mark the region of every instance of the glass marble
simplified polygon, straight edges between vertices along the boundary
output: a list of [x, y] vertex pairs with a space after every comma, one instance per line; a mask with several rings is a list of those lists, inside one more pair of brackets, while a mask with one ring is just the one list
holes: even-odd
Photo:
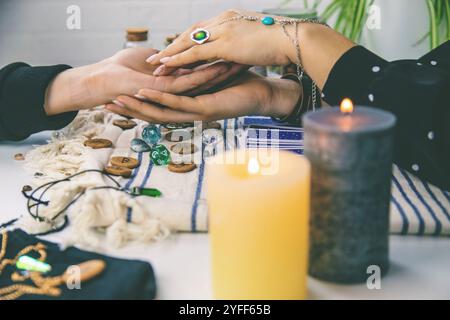
[[153, 125], [149, 125], [144, 128], [142, 134], [142, 138], [145, 142], [151, 146], [157, 144], [161, 141], [162, 137], [162, 135], [159, 127], [155, 125], [151, 124]]
[[152, 149], [151, 148], [144, 140], [137, 138], [136, 138], [131, 141], [131, 150], [138, 153], [144, 152], [148, 152]]
[[161, 144], [157, 144], [159, 145], [154, 146], [151, 151], [150, 153], [150, 157], [153, 163], [158, 166], [167, 165], [170, 161], [170, 153], [168, 149], [163, 145]]

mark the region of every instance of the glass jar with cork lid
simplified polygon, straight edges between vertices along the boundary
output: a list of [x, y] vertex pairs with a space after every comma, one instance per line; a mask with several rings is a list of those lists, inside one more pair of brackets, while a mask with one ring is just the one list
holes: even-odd
[[149, 29], [145, 28], [130, 28], [126, 29], [126, 41], [123, 48], [144, 47], [151, 47], [151, 44], [149, 38]]

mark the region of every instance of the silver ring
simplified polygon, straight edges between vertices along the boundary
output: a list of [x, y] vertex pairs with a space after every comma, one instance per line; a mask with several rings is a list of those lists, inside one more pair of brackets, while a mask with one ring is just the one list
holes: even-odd
[[209, 40], [210, 36], [210, 32], [204, 29], [198, 28], [191, 33], [191, 40], [200, 45], [204, 43]]

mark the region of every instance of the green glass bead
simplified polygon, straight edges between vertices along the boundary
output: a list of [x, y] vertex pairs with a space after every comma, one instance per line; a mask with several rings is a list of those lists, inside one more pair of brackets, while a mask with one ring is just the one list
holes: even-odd
[[268, 26], [271, 25], [275, 24], [275, 22], [274, 18], [270, 17], [271, 16], [267, 16], [265, 17], [260, 21], [263, 23], [263, 24]]
[[160, 142], [162, 138], [162, 135], [160, 130], [158, 126], [154, 125], [147, 125], [143, 130], [142, 134], [142, 138], [145, 142], [151, 146], [156, 144]]
[[16, 267], [21, 270], [36, 272], [45, 273], [51, 271], [51, 267], [50, 265], [46, 263], [33, 258], [25, 255], [20, 257], [19, 258], [16, 263]]
[[153, 188], [147, 188], [134, 187], [131, 191], [133, 195], [143, 195], [151, 197], [158, 197], [162, 196], [162, 192], [160, 190]]
[[150, 157], [154, 164], [158, 166], [166, 165], [169, 164], [170, 160], [170, 153], [168, 149], [163, 145], [161, 144], [157, 144], [159, 145], [154, 146], [151, 151], [150, 153]]
[[207, 37], [207, 33], [204, 31], [199, 31], [194, 34], [194, 39], [197, 40], [203, 40]]

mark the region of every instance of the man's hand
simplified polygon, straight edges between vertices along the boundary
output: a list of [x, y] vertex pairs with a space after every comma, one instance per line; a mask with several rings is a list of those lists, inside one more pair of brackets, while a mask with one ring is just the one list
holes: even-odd
[[48, 87], [46, 96], [45, 109], [48, 115], [53, 115], [65, 112], [90, 108], [110, 102], [120, 95], [135, 96], [140, 89], [146, 88], [176, 94], [189, 92], [195, 89], [206, 90], [227, 78], [240, 71], [243, 67], [226, 63], [219, 63], [197, 71], [178, 70], [172, 75], [157, 77], [153, 76], [154, 68], [145, 62], [146, 57], [157, 52], [153, 49], [141, 48], [134, 48], [121, 51], [115, 55], [98, 63], [90, 65], [67, 70], [58, 75]]
[[111, 111], [122, 115], [129, 116], [155, 123], [205, 121], [236, 117], [250, 114], [282, 117], [291, 113], [302, 93], [301, 88], [297, 83], [290, 80], [265, 78], [248, 72], [224, 89], [215, 93], [200, 95], [195, 97], [179, 96], [148, 89], [140, 90], [138, 94], [151, 102], [144, 102], [129, 96], [120, 96], [115, 100], [121, 104], [107, 104], [106, 108]]

